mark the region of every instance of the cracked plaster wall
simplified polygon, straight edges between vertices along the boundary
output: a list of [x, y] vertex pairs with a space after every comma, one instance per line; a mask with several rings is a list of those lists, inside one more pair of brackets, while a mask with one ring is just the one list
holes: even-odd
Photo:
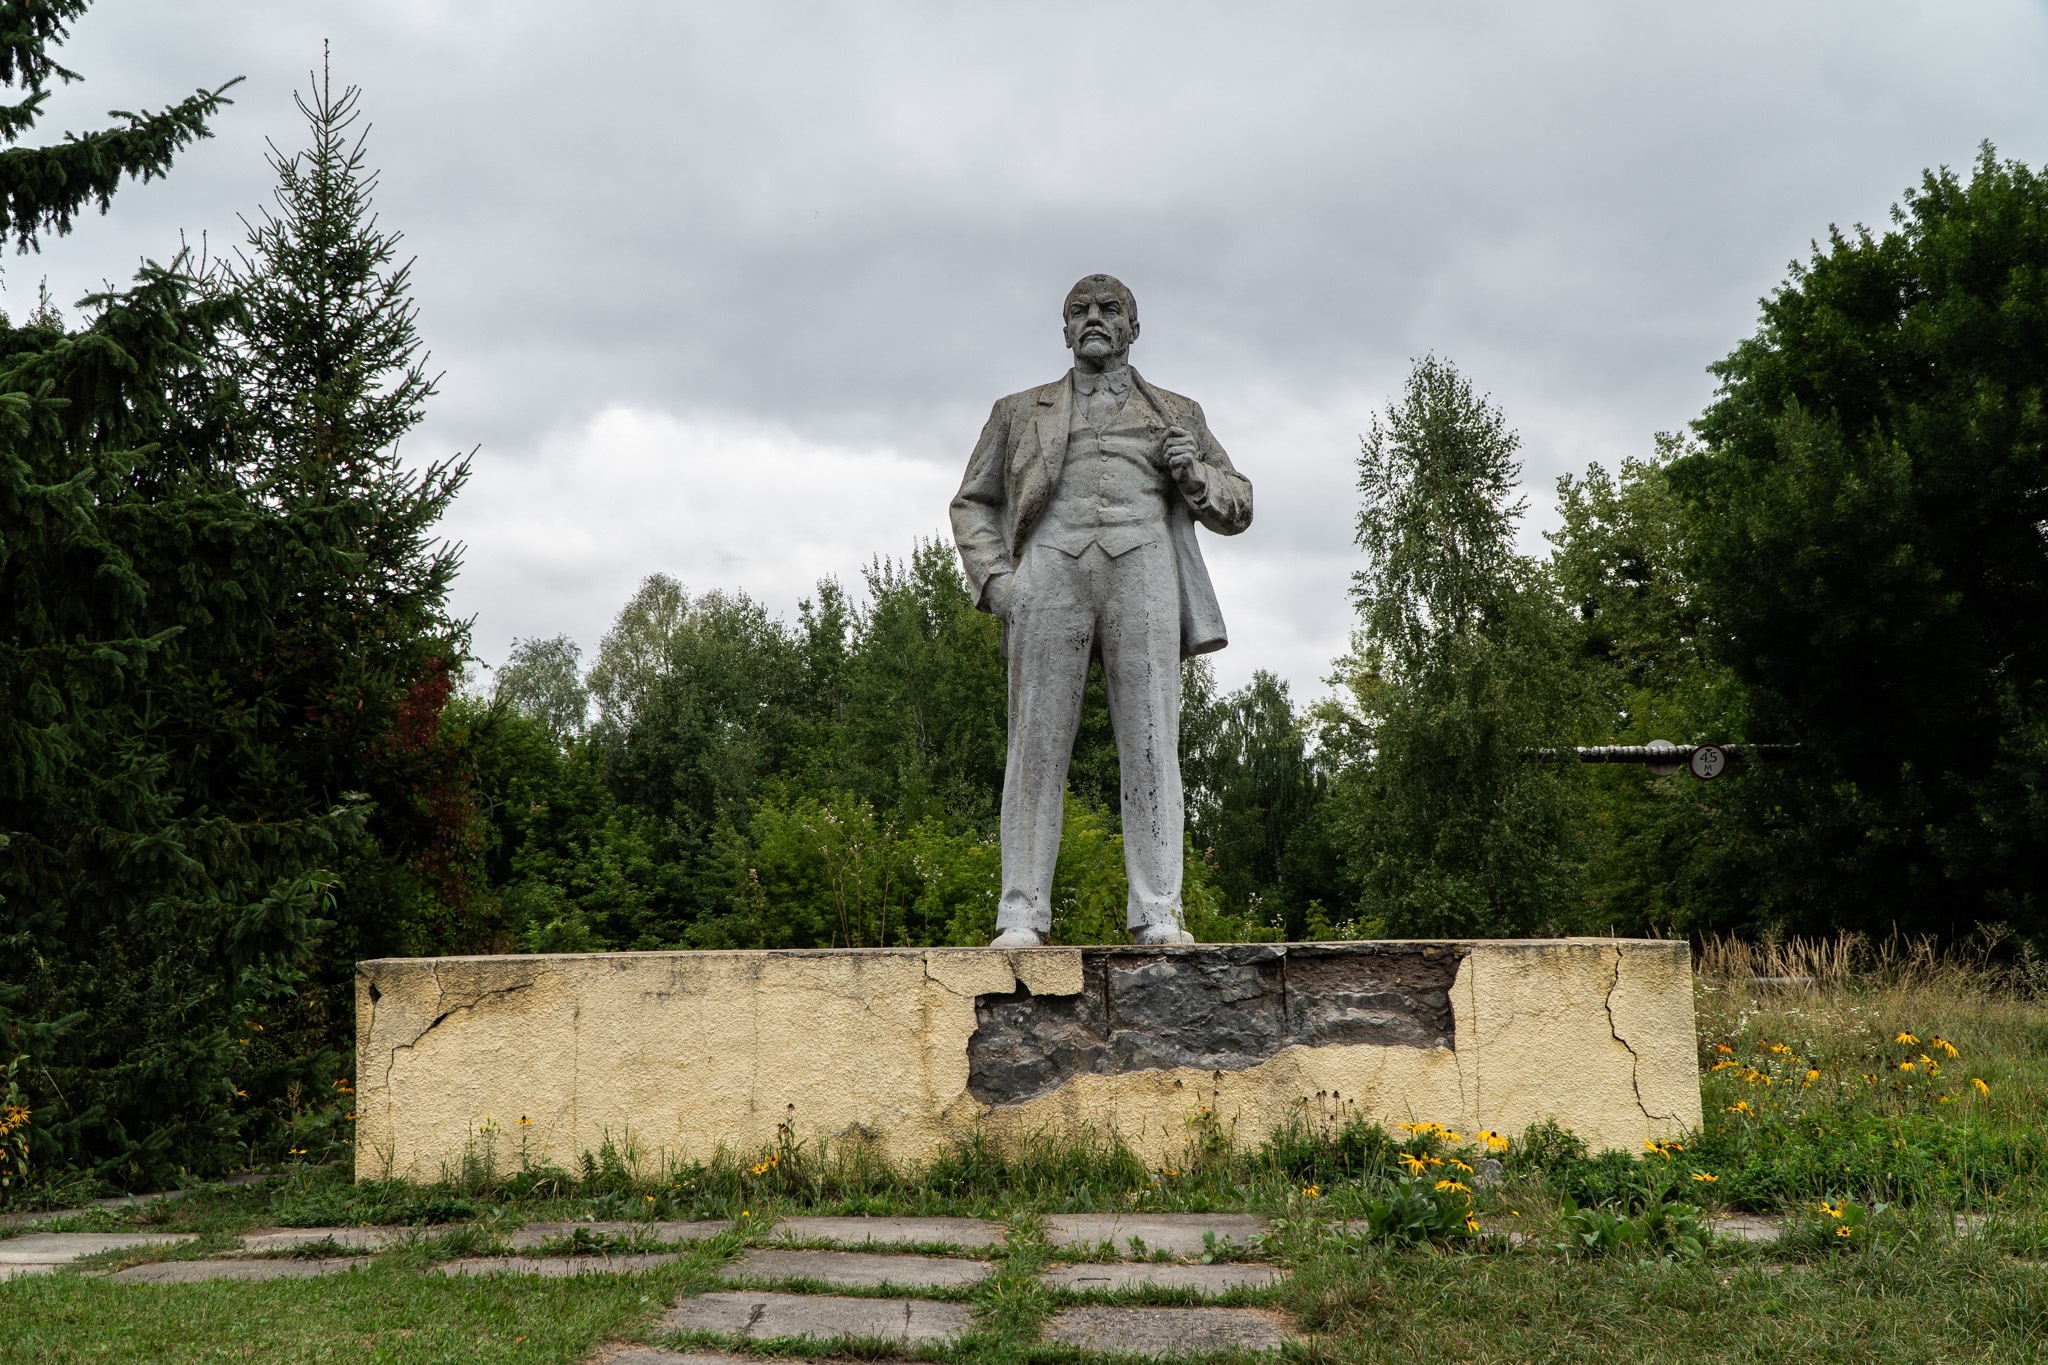
[[1554, 1118], [1599, 1150], [1672, 1136], [1700, 1121], [1689, 954], [1684, 943], [1621, 940], [1470, 942], [1452, 988], [1456, 1047], [1292, 1046], [1241, 1072], [1159, 1070], [1081, 1077], [1041, 1099], [992, 1109], [969, 1096], [967, 1041], [976, 1027], [975, 998], [1028, 987], [1034, 995], [1072, 995], [1084, 989], [1080, 948], [645, 953], [385, 960], [362, 963], [358, 976], [358, 1177], [432, 1178], [459, 1164], [489, 1118], [501, 1166], [526, 1151], [565, 1164], [629, 1132], [644, 1153], [693, 1158], [761, 1149], [787, 1117], [801, 1137], [866, 1135], [894, 1160], [925, 1158], [978, 1126], [996, 1135], [1117, 1130], [1151, 1160], [1171, 1165], [1183, 1149], [1187, 1116], [1205, 1105], [1252, 1142], [1308, 1104], [1312, 1116], [1436, 1121], [1518, 1134], [1532, 1122]]

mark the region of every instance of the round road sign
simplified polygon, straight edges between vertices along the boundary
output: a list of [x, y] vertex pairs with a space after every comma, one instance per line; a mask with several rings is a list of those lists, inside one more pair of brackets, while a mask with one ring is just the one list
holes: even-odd
[[1715, 745], [1701, 745], [1694, 748], [1689, 761], [1689, 767], [1693, 776], [1704, 781], [1714, 781], [1725, 772], [1728, 764], [1728, 755], [1724, 749]]

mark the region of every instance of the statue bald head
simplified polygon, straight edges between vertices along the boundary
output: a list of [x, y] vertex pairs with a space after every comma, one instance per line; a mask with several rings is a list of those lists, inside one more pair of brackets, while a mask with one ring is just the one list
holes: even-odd
[[1066, 342], [1081, 367], [1097, 370], [1124, 363], [1130, 346], [1140, 334], [1135, 300], [1130, 290], [1119, 280], [1105, 273], [1086, 276], [1071, 288], [1063, 306], [1063, 325]]

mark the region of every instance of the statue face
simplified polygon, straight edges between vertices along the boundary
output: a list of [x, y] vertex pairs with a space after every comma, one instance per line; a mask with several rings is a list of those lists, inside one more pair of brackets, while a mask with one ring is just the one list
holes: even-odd
[[1100, 363], [1123, 355], [1137, 336], [1139, 329], [1125, 291], [1113, 281], [1085, 281], [1069, 294], [1065, 305], [1064, 330], [1066, 343], [1077, 358]]

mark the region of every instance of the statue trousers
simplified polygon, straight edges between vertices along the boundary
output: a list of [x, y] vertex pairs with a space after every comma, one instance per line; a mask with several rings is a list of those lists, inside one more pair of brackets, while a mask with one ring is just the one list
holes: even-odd
[[1063, 796], [1092, 653], [1099, 647], [1120, 763], [1122, 822], [1129, 887], [1128, 926], [1180, 924], [1182, 884], [1183, 794], [1178, 759], [1181, 624], [1174, 548], [1163, 527], [1155, 539], [1111, 559], [1096, 543], [1076, 557], [1045, 544], [1032, 544], [1020, 558], [1009, 598], [1008, 748], [1001, 821], [1002, 887], [997, 929], [1026, 928], [1050, 934], [1054, 879], [1063, 823]]

